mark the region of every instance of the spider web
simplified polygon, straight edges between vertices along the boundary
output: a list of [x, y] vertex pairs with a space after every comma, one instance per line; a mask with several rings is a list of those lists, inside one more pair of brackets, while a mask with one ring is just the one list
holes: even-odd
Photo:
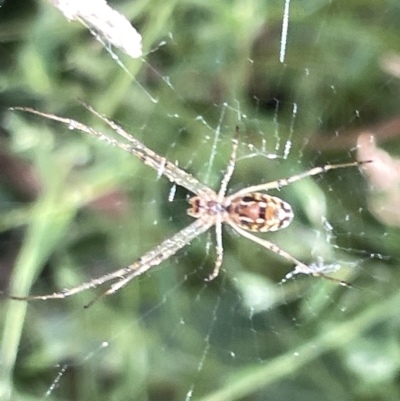
[[[224, 228], [224, 259], [220, 276], [210, 283], [204, 281], [214, 268], [215, 238], [213, 229], [113, 296], [102, 299], [85, 311], [82, 307], [98, 293], [89, 291], [64, 300], [16, 304], [3, 299], [3, 321], [1, 390], [5, 399], [95, 400], [311, 400], [393, 398], [398, 394], [398, 316], [396, 212], [383, 220], [381, 211], [396, 203], [382, 187], [383, 173], [373, 180], [370, 170], [361, 175], [359, 169], [345, 169], [306, 179], [272, 193], [290, 203], [295, 211], [295, 221], [285, 230], [261, 235], [307, 264], [355, 285], [351, 290], [317, 278], [297, 275], [283, 283], [282, 279], [295, 267], [284, 259]], [[398, 67], [396, 60], [399, 6], [394, 2], [372, 4], [305, 1], [301, 4], [286, 2], [164, 2], [153, 8], [139, 2], [116, 2], [115, 7], [136, 23], [144, 39], [145, 57], [134, 61], [115, 51], [112, 58], [81, 26], [69, 24], [48, 5], [31, 3], [20, 13], [9, 4], [1, 23], [6, 33], [8, 18], [26, 27], [2, 46], [11, 61], [3, 67], [8, 106], [26, 106], [72, 118], [106, 131], [103, 125], [79, 105], [79, 97], [117, 122], [152, 149], [217, 191], [230, 155], [236, 124], [240, 130], [238, 158], [228, 192], [299, 173], [321, 164], [352, 161], [360, 157], [383, 160], [378, 148], [367, 156], [357, 154], [360, 134], [375, 135], [379, 146], [385, 144], [393, 157], [397, 151]], [[21, 291], [43, 295], [87, 281], [127, 265], [193, 221], [186, 213], [189, 191], [175, 186], [131, 155], [46, 120], [7, 112], [3, 125], [10, 135], [2, 188], [3, 286], [5, 290], [12, 267], [25, 266], [27, 272], [19, 284]], [[379, 188], [379, 207], [371, 198], [371, 185]], [[28, 289], [29, 276], [38, 276], [33, 287]], [[398, 168], [391, 169], [395, 189]], [[16, 307], [13, 319], [5, 318]]]

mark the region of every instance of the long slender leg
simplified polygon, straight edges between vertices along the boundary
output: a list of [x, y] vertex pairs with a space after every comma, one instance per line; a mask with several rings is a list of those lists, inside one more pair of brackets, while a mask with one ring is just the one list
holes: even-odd
[[103, 116], [88, 105], [85, 105], [86, 108], [107, 123], [116, 133], [130, 142], [129, 144], [120, 142], [113, 138], [109, 137], [105, 134], [75, 120], [61, 117], [51, 114], [45, 113], [29, 108], [15, 107], [14, 110], [20, 110], [41, 116], [65, 124], [71, 129], [83, 132], [95, 137], [104, 142], [110, 145], [118, 147], [123, 150], [134, 155], [138, 158], [145, 164], [156, 170], [159, 175], [164, 175], [171, 181], [198, 195], [214, 193], [211, 189], [197, 180], [197, 179], [163, 157], [157, 154], [142, 143], [130, 135], [117, 124]]
[[170, 238], [166, 240], [140, 258], [134, 263], [124, 268], [109, 274], [105, 275], [73, 288], [52, 294], [21, 297], [10, 295], [10, 299], [28, 301], [35, 300], [62, 299], [92, 288], [95, 288], [109, 281], [118, 279], [105, 294], [110, 294], [121, 288], [132, 279], [142, 274], [154, 266], [156, 266], [176, 253], [180, 249], [189, 243], [195, 238], [210, 228], [211, 224], [206, 223], [199, 218], [191, 224]]
[[223, 197], [225, 196], [226, 190], [235, 168], [236, 158], [236, 156], [238, 145], [239, 128], [240, 127], [236, 126], [235, 133], [235, 135], [232, 140], [232, 150], [231, 154], [226, 171], [222, 180], [220, 189], [218, 193], [218, 197], [219, 201], [222, 201]]
[[360, 161], [352, 162], [348, 163], [327, 165], [310, 169], [310, 170], [304, 172], [287, 178], [281, 179], [271, 182], [244, 188], [229, 197], [231, 198], [248, 194], [253, 192], [266, 191], [273, 189], [281, 188], [301, 179], [323, 173], [325, 173], [330, 170], [359, 166], [368, 163], [372, 162], [372, 160], [368, 160], [366, 161]]
[[223, 251], [222, 230], [222, 223], [220, 217], [215, 224], [216, 240], [216, 259], [213, 271], [205, 280], [206, 281], [211, 281], [218, 276], [220, 268], [222, 264], [223, 260]]
[[229, 223], [238, 233], [283, 257], [291, 262], [296, 265], [295, 271], [291, 273], [285, 278], [289, 278], [295, 274], [301, 274], [312, 275], [318, 277], [324, 278], [337, 283], [343, 286], [351, 287], [351, 285], [344, 281], [333, 278], [311, 268], [290, 255], [290, 254], [283, 250], [273, 243], [264, 239], [258, 237], [242, 229], [235, 224]]
[[137, 156], [147, 165], [148, 165], [157, 171], [160, 175], [164, 175], [177, 184], [184, 187], [190, 191], [198, 195], [212, 192], [212, 190], [200, 182], [194, 177], [167, 160], [166, 158], [159, 155], [147, 147], [131, 135], [125, 131], [122, 127], [95, 110], [89, 105], [83, 102], [80, 103], [97, 117], [102, 120], [119, 135], [128, 140], [132, 145], [132, 154], [134, 150], [138, 153]]

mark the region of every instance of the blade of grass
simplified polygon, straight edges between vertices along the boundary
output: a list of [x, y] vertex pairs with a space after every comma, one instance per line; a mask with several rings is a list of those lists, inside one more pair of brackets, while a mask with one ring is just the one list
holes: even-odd
[[[60, 192], [57, 184], [39, 199], [33, 210], [31, 223], [28, 227], [25, 240], [14, 269], [10, 284], [10, 294], [28, 295], [35, 278], [42, 268], [64, 234], [69, 223], [75, 214], [76, 208], [71, 202], [60, 202]], [[7, 305], [6, 317], [1, 347], [2, 367], [0, 374], [0, 399], [6, 400], [11, 398], [12, 377], [27, 309], [28, 303], [10, 300]]]

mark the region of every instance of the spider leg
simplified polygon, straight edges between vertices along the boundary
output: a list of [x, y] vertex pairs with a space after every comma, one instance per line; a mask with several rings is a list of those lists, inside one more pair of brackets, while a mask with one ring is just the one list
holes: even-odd
[[197, 195], [206, 194], [213, 192], [210, 188], [198, 181], [197, 179], [163, 157], [157, 154], [129, 134], [121, 127], [96, 111], [89, 105], [82, 103], [88, 110], [101, 119], [113, 129], [116, 133], [130, 142], [130, 144], [120, 142], [113, 138], [109, 137], [101, 132], [92, 128], [73, 119], [60, 117], [55, 115], [41, 112], [31, 108], [18, 107], [14, 107], [13, 110], [18, 110], [27, 112], [41, 116], [48, 119], [60, 122], [67, 125], [70, 129], [89, 134], [110, 145], [115, 146], [139, 158], [142, 162], [156, 171], [159, 176], [164, 175], [172, 182], [184, 187]]
[[278, 189], [288, 185], [294, 182], [310, 176], [312, 176], [327, 172], [335, 169], [353, 167], [360, 166], [364, 164], [372, 162], [372, 160], [365, 161], [359, 161], [347, 163], [337, 164], [330, 164], [318, 167], [316, 167], [302, 173], [297, 174], [290, 177], [281, 179], [271, 182], [244, 188], [229, 197], [230, 198], [241, 196], [248, 194], [253, 192], [266, 191], [274, 189]]
[[140, 258], [134, 263], [122, 269], [105, 275], [73, 288], [56, 293], [45, 295], [38, 295], [22, 297], [10, 295], [9, 298], [16, 300], [21, 300], [28, 301], [35, 300], [62, 299], [92, 288], [95, 288], [105, 283], [114, 279], [118, 279], [104, 294], [90, 302], [87, 306], [92, 305], [96, 300], [102, 296], [108, 295], [113, 293], [124, 286], [132, 279], [142, 274], [154, 266], [156, 266], [173, 255], [179, 250], [189, 243], [195, 238], [210, 228], [212, 224], [207, 223], [199, 218], [191, 224], [160, 244]]
[[222, 201], [223, 197], [225, 196], [226, 190], [235, 168], [237, 150], [238, 146], [239, 127], [237, 125], [236, 127], [235, 134], [232, 140], [232, 149], [230, 158], [224, 176], [222, 180], [220, 189], [218, 193], [218, 197], [219, 201]]
[[127, 132], [119, 125], [105, 116], [98, 112], [89, 105], [83, 102], [80, 102], [83, 106], [97, 117], [102, 120], [119, 135], [129, 141], [133, 145], [129, 146], [122, 143], [123, 146], [116, 144], [124, 150], [134, 154], [142, 160], [147, 165], [156, 170], [159, 176], [164, 175], [176, 184], [184, 187], [190, 191], [198, 195], [203, 194], [208, 194], [212, 191], [208, 187], [197, 180], [197, 179], [163, 157], [157, 154]]
[[215, 224], [216, 238], [216, 259], [213, 271], [205, 280], [206, 282], [211, 281], [218, 276], [220, 268], [222, 264], [223, 260], [223, 252], [222, 231], [222, 223], [220, 217]]
[[[235, 134], [232, 140], [232, 149], [230, 158], [224, 176], [222, 180], [220, 189], [217, 196], [218, 201], [221, 203], [224, 197], [230, 180], [235, 169], [236, 157], [238, 145], [239, 128], [240, 127], [236, 126]], [[221, 216], [219, 216], [215, 224], [216, 226], [216, 258], [215, 265], [213, 271], [204, 281], [211, 281], [218, 276], [220, 268], [222, 264], [223, 260], [223, 254], [222, 231], [222, 225]]]
[[90, 289], [95, 288], [105, 283], [114, 279], [122, 277], [132, 270], [133, 266], [140, 263], [142, 259], [140, 259], [132, 265], [123, 268], [111, 273], [106, 274], [100, 277], [72, 288], [50, 294], [42, 295], [18, 296], [13, 295], [9, 295], [9, 298], [15, 300], [27, 301], [38, 300], [59, 299], [63, 299], [87, 290]]
[[134, 278], [141, 275], [152, 267], [157, 265], [161, 263], [164, 259], [160, 259], [158, 263], [147, 263], [143, 265], [137, 267], [136, 269], [132, 268], [135, 264], [136, 266], [138, 262], [134, 264], [129, 266], [131, 273], [121, 277], [119, 281], [117, 281], [111, 285], [109, 289], [95, 297], [87, 304], [83, 307], [86, 309], [93, 305], [96, 301], [106, 296], [113, 294], [126, 285], [130, 281]]
[[251, 240], [272, 251], [288, 260], [296, 265], [294, 272], [288, 274], [285, 278], [289, 278], [296, 274], [301, 274], [312, 275], [316, 277], [320, 277], [337, 283], [343, 286], [351, 287], [351, 284], [341, 280], [333, 278], [311, 268], [307, 265], [301, 262], [279, 247], [273, 243], [264, 239], [258, 237], [242, 229], [233, 223], [229, 222], [232, 228], [236, 230], [240, 234], [245, 237]]
[[10, 109], [13, 110], [22, 111], [38, 115], [47, 119], [53, 120], [64, 124], [68, 126], [71, 130], [75, 130], [83, 132], [89, 134], [98, 138], [102, 140], [110, 139], [110, 141], [106, 141], [113, 145], [116, 145], [116, 141], [111, 139], [112, 138], [107, 138], [102, 134], [95, 130], [73, 119], [60, 117], [52, 114], [41, 112], [31, 108], [25, 107], [14, 107]]

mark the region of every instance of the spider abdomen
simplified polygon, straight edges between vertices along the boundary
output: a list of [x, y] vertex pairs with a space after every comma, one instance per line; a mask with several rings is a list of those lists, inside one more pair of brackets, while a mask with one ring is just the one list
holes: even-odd
[[291, 206], [279, 198], [262, 193], [255, 192], [247, 195], [237, 197], [232, 199], [228, 209], [229, 219], [240, 227], [249, 231], [265, 232], [270, 231], [275, 231], [287, 227], [291, 222], [294, 216]]

